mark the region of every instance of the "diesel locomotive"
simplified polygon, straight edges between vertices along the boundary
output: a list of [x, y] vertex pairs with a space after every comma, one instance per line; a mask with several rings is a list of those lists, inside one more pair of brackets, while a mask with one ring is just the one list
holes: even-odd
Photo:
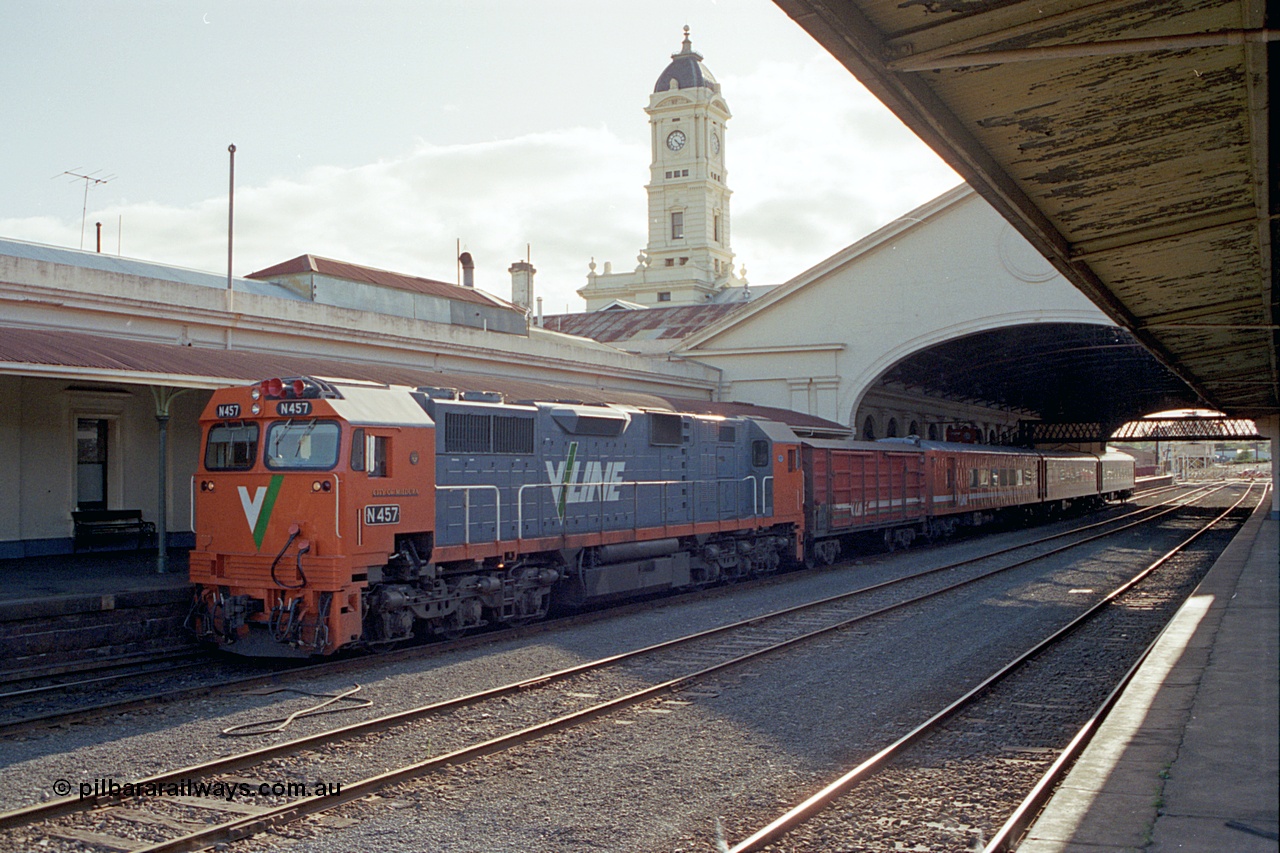
[[242, 655], [321, 656], [346, 647], [380, 648], [417, 636], [453, 636], [490, 624], [518, 624], [544, 617], [554, 603], [573, 606], [766, 574], [795, 563], [831, 564], [856, 534], [874, 533], [892, 548], [989, 520], [999, 512], [1048, 510], [1127, 497], [1133, 489], [1133, 462], [1121, 454], [1048, 453], [925, 442], [842, 442], [801, 439], [787, 425], [751, 417], [722, 417], [625, 406], [506, 401], [498, 395], [295, 377], [216, 391], [201, 417], [203, 454], [192, 484], [195, 544], [189, 560], [194, 599], [190, 624], [198, 636]]

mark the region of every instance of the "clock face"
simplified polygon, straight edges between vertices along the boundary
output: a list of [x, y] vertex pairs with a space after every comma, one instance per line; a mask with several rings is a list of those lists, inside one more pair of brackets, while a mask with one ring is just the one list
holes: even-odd
[[712, 133], [711, 138], [711, 147], [713, 154], [719, 155], [721, 145], [720, 140], [717, 134]]
[[667, 145], [670, 150], [674, 151], [678, 151], [683, 148], [686, 142], [686, 136], [681, 130], [675, 130], [670, 133], [667, 138]]

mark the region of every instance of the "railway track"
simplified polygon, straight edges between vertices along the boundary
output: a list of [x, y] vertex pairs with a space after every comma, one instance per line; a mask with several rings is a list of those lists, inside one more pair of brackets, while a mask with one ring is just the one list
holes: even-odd
[[[682, 701], [671, 695], [728, 669], [984, 579], [1059, 551], [1055, 549], [994, 567], [980, 567], [993, 556], [932, 568], [908, 577], [821, 600], [465, 696], [367, 720], [138, 780], [96, 780], [90, 791], [81, 786], [72, 796], [0, 815], [0, 846], [20, 847], [36, 836], [130, 851], [194, 849], [238, 838], [315, 811], [328, 810], [391, 784], [509, 749], [641, 703]], [[1149, 519], [1097, 523], [1112, 529], [1061, 547], [1074, 547]], [[405, 754], [431, 753], [427, 760], [403, 764]], [[1177, 506], [1140, 514], [1155, 517], [1177, 511]], [[310, 786], [302, 792], [287, 790], [290, 783]], [[212, 793], [220, 782], [223, 802]], [[896, 601], [881, 600], [892, 591]]]
[[[484, 633], [454, 641], [399, 649], [373, 656], [352, 655], [310, 664], [293, 661], [282, 663], [258, 662], [210, 653], [188, 653], [160, 661], [126, 661], [114, 672], [102, 673], [99, 667], [80, 673], [64, 673], [51, 678], [14, 682], [14, 687], [0, 694], [0, 737], [39, 726], [62, 725], [163, 705], [186, 702], [225, 691], [279, 686], [321, 674], [358, 673], [371, 665], [419, 658], [461, 648], [542, 633], [648, 605], [634, 604], [608, 610], [548, 620], [539, 624]], [[1221, 486], [1211, 482], [1188, 490], [1179, 486], [1165, 486], [1142, 493], [1148, 499], [1173, 492], [1175, 498], [1075, 529], [1083, 530], [1152, 513]], [[1057, 533], [1015, 547], [1030, 547], [1070, 535], [1073, 531]], [[690, 597], [717, 593], [725, 588], [682, 594]], [[771, 576], [762, 582], [776, 582]]]
[[1057, 632], [1023, 652], [963, 696], [769, 823], [750, 832], [734, 826], [745, 838], [729, 847], [730, 853], [780, 849], [797, 852], [839, 849], [868, 851], [912, 849], [1006, 852], [1025, 830], [1038, 807], [1155, 642], [1160, 630], [1213, 561], [1187, 559], [1188, 548], [1233, 515], [1254, 490], [1250, 488], [1234, 505], [1198, 527], [1185, 540], [1137, 572]]

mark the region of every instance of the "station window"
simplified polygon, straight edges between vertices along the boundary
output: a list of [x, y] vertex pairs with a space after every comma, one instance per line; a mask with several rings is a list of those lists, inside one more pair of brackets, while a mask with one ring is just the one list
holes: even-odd
[[666, 258], [664, 265], [667, 267], [674, 267], [675, 263], [675, 258]]
[[683, 239], [684, 235], [684, 224], [682, 211], [671, 212], [671, 239]]
[[657, 302], [671, 302], [671, 292], [659, 292], [657, 295]]

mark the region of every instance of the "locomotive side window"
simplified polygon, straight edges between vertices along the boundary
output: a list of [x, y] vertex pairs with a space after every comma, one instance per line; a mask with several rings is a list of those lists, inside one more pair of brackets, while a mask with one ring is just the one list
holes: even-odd
[[259, 431], [258, 424], [217, 424], [210, 428], [206, 445], [205, 468], [210, 471], [221, 470], [246, 470], [253, 467], [257, 454]]
[[366, 448], [365, 433], [364, 429], [358, 428], [353, 431], [351, 449], [350, 467], [352, 471], [365, 471], [365, 452]]
[[369, 436], [366, 443], [366, 453], [368, 468], [368, 476], [373, 477], [388, 477], [389, 438], [385, 436]]
[[768, 441], [762, 440], [754, 440], [752, 443], [752, 463], [753, 467], [761, 468], [769, 466], [769, 445]]
[[271, 424], [268, 428], [266, 438], [267, 449], [266, 462], [268, 469], [329, 469], [338, 462], [340, 427], [336, 422], [315, 420], [307, 421], [290, 420]]

